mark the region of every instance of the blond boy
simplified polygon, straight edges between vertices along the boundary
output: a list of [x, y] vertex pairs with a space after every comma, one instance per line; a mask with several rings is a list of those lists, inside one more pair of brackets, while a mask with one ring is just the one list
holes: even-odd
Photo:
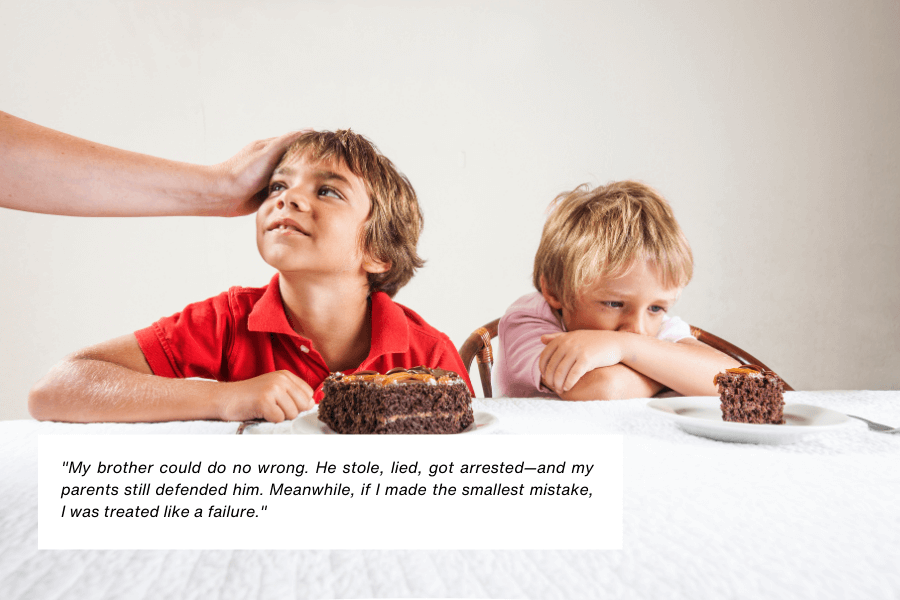
[[533, 282], [538, 291], [520, 298], [507, 311], [499, 325], [502, 360], [496, 375], [499, 390], [512, 397], [557, 396], [566, 400], [612, 399], [652, 396], [668, 388], [684, 395], [716, 395], [713, 375], [738, 363], [693, 338], [687, 323], [669, 313], [693, 273], [692, 251], [667, 202], [654, 190], [637, 182], [623, 181], [592, 189], [585, 185], [555, 198], [534, 263]]
[[256, 240], [262, 258], [278, 271], [266, 288], [233, 288], [134, 333], [81, 350], [63, 361], [31, 389], [29, 408], [35, 418], [71, 421], [152, 421], [202, 419], [282, 421], [316, 405], [324, 379], [334, 371], [378, 370], [421, 365], [452, 370], [468, 377], [451, 341], [412, 311], [390, 300], [423, 263], [415, 251], [423, 220], [412, 185], [368, 140], [350, 131], [305, 133], [290, 147], [271, 177], [267, 196], [256, 216]]

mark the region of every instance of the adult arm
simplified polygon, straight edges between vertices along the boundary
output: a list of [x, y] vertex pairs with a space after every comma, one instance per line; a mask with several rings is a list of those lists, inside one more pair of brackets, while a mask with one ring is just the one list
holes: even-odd
[[251, 143], [225, 162], [210, 167], [172, 161], [110, 147], [72, 136], [34, 124], [0, 111], [0, 206], [24, 211], [75, 216], [148, 216], [181, 215], [235, 216], [255, 212], [259, 203], [255, 195], [266, 187], [271, 173], [287, 148], [303, 131]]
[[33, 387], [29, 395], [29, 411], [35, 419], [77, 422], [140, 422], [208, 419], [238, 421], [260, 418], [275, 422], [294, 418], [302, 411], [313, 407], [312, 390], [306, 382], [290, 372], [278, 371], [240, 382], [223, 382], [170, 378], [153, 375], [134, 334], [124, 336], [81, 350], [60, 363]]

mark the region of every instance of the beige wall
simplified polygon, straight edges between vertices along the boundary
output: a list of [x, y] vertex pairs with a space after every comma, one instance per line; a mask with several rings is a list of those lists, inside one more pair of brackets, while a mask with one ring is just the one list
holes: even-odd
[[[424, 208], [427, 226], [420, 247], [429, 264], [398, 297], [460, 343], [473, 328], [499, 315], [514, 298], [530, 291], [530, 267], [546, 205], [558, 191], [583, 183], [635, 177], [655, 186], [669, 198], [696, 251], [696, 276], [674, 312], [760, 356], [798, 389], [900, 388], [900, 240], [900, 59], [900, 5], [894, 0], [837, 3], [754, 1], [527, 3], [509, 2], [395, 3], [239, 2], [0, 2], [4, 33], [0, 38], [0, 109], [62, 131], [123, 148], [192, 162], [222, 161], [250, 140], [301, 127], [351, 127], [373, 139], [413, 180]], [[0, 418], [24, 418], [27, 389], [63, 355], [80, 347], [129, 332], [233, 285], [263, 285], [272, 273], [255, 252], [252, 218], [78, 219], [0, 211]]]

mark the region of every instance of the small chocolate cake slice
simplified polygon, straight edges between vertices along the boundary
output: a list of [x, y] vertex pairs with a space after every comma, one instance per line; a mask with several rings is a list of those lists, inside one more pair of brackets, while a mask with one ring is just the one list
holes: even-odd
[[783, 410], [784, 406], [783, 393], [785, 384], [779, 376], [765, 368], [755, 365], [743, 365], [742, 367], [727, 369], [725, 373], [720, 373], [715, 376], [713, 383], [717, 383], [721, 401], [721, 409], [724, 421], [760, 424], [784, 424]]
[[474, 422], [470, 393], [465, 381], [455, 372], [417, 367], [412, 369], [394, 369], [385, 374], [367, 371], [346, 375], [336, 372], [326, 379], [323, 389], [324, 395], [318, 407], [318, 418], [335, 432], [345, 434], [446, 434], [462, 432]]

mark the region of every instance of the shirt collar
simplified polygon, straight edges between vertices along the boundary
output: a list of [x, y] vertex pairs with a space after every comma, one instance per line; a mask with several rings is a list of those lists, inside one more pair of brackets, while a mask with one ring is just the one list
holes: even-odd
[[[371, 297], [372, 336], [369, 356], [364, 364], [377, 357], [388, 354], [409, 352], [409, 324], [403, 309], [384, 292], [375, 292]], [[280, 292], [279, 276], [277, 273], [270, 281], [263, 294], [254, 306], [248, 317], [248, 331], [267, 332], [289, 335], [302, 340], [309, 341], [295, 332], [288, 322]]]
[[288, 322], [280, 292], [279, 283], [279, 276], [277, 273], [270, 281], [263, 294], [255, 304], [248, 317], [248, 330], [258, 332], [269, 332], [283, 334], [301, 338], [293, 329]]

